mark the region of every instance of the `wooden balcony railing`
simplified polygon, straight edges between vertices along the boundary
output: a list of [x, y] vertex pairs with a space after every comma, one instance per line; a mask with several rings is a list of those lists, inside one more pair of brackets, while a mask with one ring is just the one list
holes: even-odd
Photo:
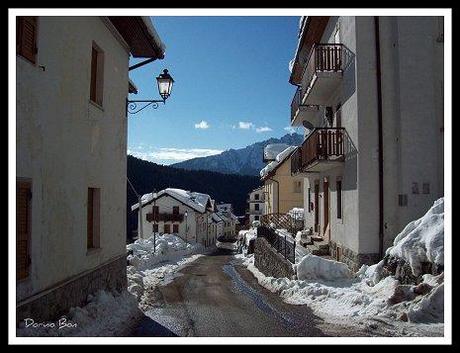
[[159, 222], [161, 221], [166, 222], [182, 222], [184, 219], [184, 214], [164, 213], [158, 213], [154, 215], [151, 211], [150, 213], [147, 213], [146, 218], [148, 222], [154, 222], [152, 221]]
[[344, 54], [345, 50], [343, 44], [315, 44], [312, 49], [308, 60], [304, 70], [302, 81], [302, 86], [305, 92], [307, 87], [309, 87], [315, 73], [320, 72], [339, 72], [344, 70], [346, 62], [346, 57]]
[[293, 174], [305, 171], [312, 164], [319, 161], [339, 161], [344, 159], [345, 153], [345, 128], [317, 128], [307, 137], [303, 143], [293, 154], [291, 158], [291, 171]]

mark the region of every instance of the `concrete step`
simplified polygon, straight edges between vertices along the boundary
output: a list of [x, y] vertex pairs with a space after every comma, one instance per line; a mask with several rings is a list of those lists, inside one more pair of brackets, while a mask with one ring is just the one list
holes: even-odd
[[307, 249], [310, 250], [313, 255], [320, 256], [324, 256], [329, 255], [329, 249], [328, 245], [327, 247], [322, 246], [320, 247], [315, 244], [313, 245], [307, 245]]

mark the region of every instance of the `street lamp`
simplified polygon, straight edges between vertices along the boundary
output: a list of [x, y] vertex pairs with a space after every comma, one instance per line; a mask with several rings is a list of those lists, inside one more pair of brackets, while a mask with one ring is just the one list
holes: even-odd
[[[170, 96], [174, 80], [170, 74], [169, 74], [167, 69], [164, 69], [163, 72], [156, 77], [158, 89], [159, 93], [162, 98], [161, 100], [126, 100], [126, 112], [130, 114], [135, 114], [141, 111], [147, 107], [152, 105], [152, 108], [157, 109], [159, 105], [158, 103], [162, 103], [165, 104], [166, 100]], [[137, 108], [138, 103], [144, 104], [141, 108]]]

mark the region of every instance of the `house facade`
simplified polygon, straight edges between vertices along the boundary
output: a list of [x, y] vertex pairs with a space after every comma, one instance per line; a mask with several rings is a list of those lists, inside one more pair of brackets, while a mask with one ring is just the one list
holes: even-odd
[[[143, 233], [146, 238], [154, 233], [165, 234], [176, 234], [185, 241], [191, 243], [199, 243], [206, 247], [211, 244], [211, 239], [215, 238], [212, 228], [212, 215], [214, 211], [210, 196], [206, 194], [192, 192], [180, 189], [168, 188], [156, 193], [151, 193], [142, 196], [142, 212], [138, 212], [138, 224], [143, 227]], [[130, 208], [134, 211], [139, 210], [139, 204], [137, 203]]]
[[228, 238], [234, 238], [236, 235], [236, 226], [239, 222], [237, 217], [233, 214], [233, 208], [232, 204], [228, 203], [221, 203], [217, 205], [216, 204], [217, 214], [223, 221], [223, 237]]
[[264, 200], [264, 214], [285, 214], [294, 208], [303, 207], [303, 176], [291, 176], [291, 158], [296, 149], [296, 146], [290, 146], [277, 155], [275, 160], [269, 163], [265, 168], [260, 171], [261, 179], [264, 184], [263, 188]]
[[129, 88], [128, 77], [129, 57], [163, 58], [164, 48], [148, 18], [131, 17], [17, 17], [16, 99], [17, 105], [17, 160], [16, 171], [17, 179], [16, 208], [17, 321], [29, 317], [37, 321], [50, 320], [66, 312], [70, 307], [84, 304], [88, 295], [100, 289], [123, 289], [126, 285], [126, 236], [125, 231], [127, 121], [125, 106]]
[[292, 156], [291, 174], [304, 178], [303, 198], [306, 228], [329, 244], [330, 255], [356, 269], [363, 263], [370, 264], [380, 259], [395, 237], [408, 222], [423, 215], [436, 199], [443, 195], [443, 19], [438, 17], [305, 17], [301, 19], [298, 45], [291, 67], [290, 82], [297, 87], [291, 106], [291, 125], [297, 127], [305, 126], [305, 140]]
[[260, 221], [261, 217], [264, 213], [265, 207], [265, 202], [264, 187], [262, 186], [256, 189], [255, 189], [249, 193], [248, 198], [248, 210], [247, 212], [249, 220], [249, 225], [252, 225], [253, 221]]

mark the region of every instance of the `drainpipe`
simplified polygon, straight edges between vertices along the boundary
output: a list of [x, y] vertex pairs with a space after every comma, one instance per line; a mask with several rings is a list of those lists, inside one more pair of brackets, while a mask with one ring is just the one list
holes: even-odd
[[277, 183], [277, 213], [280, 213], [279, 206], [279, 182], [276, 180], [272, 178], [268, 178], [267, 180], [270, 180]]
[[378, 129], [378, 159], [379, 167], [378, 165], [379, 173], [379, 254], [380, 260], [383, 256], [384, 225], [384, 198], [383, 175], [383, 133], [382, 122], [383, 118], [382, 107], [381, 67], [380, 48], [380, 41], [379, 18], [378, 16], [374, 16], [375, 37], [376, 65], [377, 94], [377, 107]]

